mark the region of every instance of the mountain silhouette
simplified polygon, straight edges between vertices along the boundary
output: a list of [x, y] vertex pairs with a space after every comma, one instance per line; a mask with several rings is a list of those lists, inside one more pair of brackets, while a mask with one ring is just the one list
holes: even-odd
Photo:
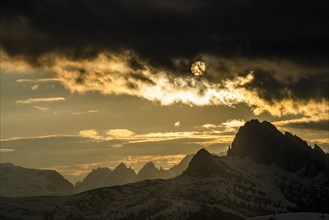
[[105, 183], [107, 186], [116, 185], [120, 185], [132, 182], [134, 182], [136, 175], [135, 171], [132, 169], [127, 167], [124, 163], [120, 163], [110, 174], [108, 178]]
[[0, 166], [0, 196], [16, 197], [25, 196], [50, 195], [65, 195], [74, 194], [74, 189], [73, 185], [60, 174], [53, 170], [45, 170], [25, 168], [15, 165], [11, 163], [1, 163]]
[[158, 169], [153, 162], [147, 162], [143, 167], [138, 173], [137, 177], [137, 181], [139, 181], [147, 179], [155, 179], [160, 178], [164, 176], [164, 172], [166, 172], [162, 169]]
[[228, 175], [228, 173], [225, 166], [221, 161], [217, 160], [217, 156], [211, 155], [208, 151], [203, 148], [196, 153], [189, 164], [188, 168], [184, 171], [184, 175], [201, 176], [222, 175]]
[[106, 182], [109, 177], [111, 173], [111, 170], [108, 168], [104, 168], [98, 167], [97, 169], [93, 169], [84, 179], [82, 182], [80, 181], [75, 184], [75, 188], [77, 192], [81, 192], [87, 190], [93, 189], [105, 186]]
[[237, 156], [243, 158], [247, 156], [256, 162], [266, 164], [270, 164], [274, 163], [287, 170], [292, 172], [301, 171], [305, 175], [311, 177], [316, 175], [320, 172], [322, 172], [329, 176], [329, 156], [323, 152], [323, 151], [317, 144], [313, 149], [303, 140], [297, 136], [288, 132], [282, 133], [272, 124], [266, 121], [260, 122], [257, 119], [246, 122], [244, 126], [241, 127], [236, 135], [228, 152], [227, 156]]
[[109, 168], [100, 168], [94, 169], [86, 176], [82, 182], [77, 182], [75, 185], [76, 191], [79, 192], [85, 191], [97, 188], [103, 187], [107, 187], [115, 185], [122, 185], [127, 183], [134, 182], [136, 178], [136, 174], [134, 170], [130, 168], [127, 167], [124, 163], [120, 163], [114, 170], [110, 170]]
[[145, 164], [143, 168], [139, 171], [137, 176], [135, 171], [131, 168], [127, 168], [127, 167], [124, 163], [120, 163], [113, 171], [108, 168], [101, 168], [93, 169], [82, 181], [78, 181], [75, 185], [76, 192], [81, 192], [102, 187], [107, 187], [117, 185], [123, 185], [128, 183], [140, 181], [148, 179], [164, 179], [173, 178], [181, 174], [185, 171], [189, 164], [193, 156], [192, 154], [186, 156], [176, 165], [167, 170], [162, 169], [158, 169], [153, 162], [149, 162]]

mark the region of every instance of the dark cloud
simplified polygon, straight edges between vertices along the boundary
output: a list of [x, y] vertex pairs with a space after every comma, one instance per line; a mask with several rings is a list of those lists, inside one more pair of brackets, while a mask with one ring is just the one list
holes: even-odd
[[[325, 73], [314, 75], [306, 75], [302, 76], [296, 80], [293, 80], [288, 77], [283, 81], [275, 77], [277, 73], [259, 69], [253, 71], [254, 80], [245, 85], [248, 89], [255, 89], [261, 97], [269, 101], [276, 101], [284, 99], [301, 99], [308, 100], [312, 99], [314, 100], [329, 99], [329, 76]], [[248, 72], [244, 73], [247, 74]]]
[[329, 120], [319, 120], [321, 121], [316, 121], [298, 122], [291, 122], [285, 125], [286, 126], [291, 128], [304, 129], [310, 129], [320, 131], [329, 131]]
[[[91, 0], [51, 0], [47, 1], [27, 0], [7, 0], [2, 3], [0, 19], [1, 46], [10, 56], [21, 56], [35, 64], [45, 64], [45, 60], [38, 59], [43, 55], [49, 53], [61, 54], [73, 59], [92, 58], [105, 51], [129, 53], [128, 66], [136, 73], [131, 75], [134, 79], [151, 84], [155, 83], [139, 72], [145, 68], [140, 59], [149, 63], [155, 68], [182, 75], [190, 75], [191, 64], [197, 60], [203, 60], [207, 65], [207, 69], [203, 77], [213, 82], [219, 83], [224, 79], [236, 77], [235, 73], [244, 74], [254, 69], [254, 80], [248, 84], [248, 88], [257, 90], [262, 98], [271, 101], [280, 100], [285, 98], [308, 99], [329, 99], [328, 82], [329, 34], [329, 20], [327, 11], [329, 4], [328, 0], [319, 0], [315, 2], [307, 0], [295, 1], [271, 0], [267, 1], [255, 0], [207, 1], [195, 0], [161, 1], [139, 0], [113, 1]], [[290, 73], [290, 66], [276, 65], [278, 60], [290, 62], [296, 66], [295, 73]], [[136, 89], [137, 85], [130, 83], [129, 88]], [[82, 71], [79, 80], [82, 84], [84, 79]], [[262, 58], [262, 63], [256, 63]], [[297, 75], [297, 79], [292, 78]]]
[[328, 58], [328, 45], [327, 40], [329, 36], [327, 10], [329, 6], [329, 2], [325, 0], [311, 1], [307, 0], [295, 1], [272, 0], [268, 1], [255, 0], [207, 1], [196, 0], [160, 1], [152, 1], [148, 0], [138, 1], [129, 0], [125, 1], [79, 0], [51, 0], [47, 1], [27, 0], [8, 0], [1, 3], [1, 25], [2, 47], [11, 55], [24, 55], [32, 60], [47, 52], [63, 53], [74, 58], [86, 58], [94, 56], [103, 50], [120, 51], [124, 49], [131, 49], [144, 58], [159, 66], [173, 67], [172, 57], [185, 57], [192, 60], [200, 53], [205, 53], [229, 57], [246, 57], [253, 58], [262, 57], [291, 59], [311, 65], [317, 62], [326, 62]]

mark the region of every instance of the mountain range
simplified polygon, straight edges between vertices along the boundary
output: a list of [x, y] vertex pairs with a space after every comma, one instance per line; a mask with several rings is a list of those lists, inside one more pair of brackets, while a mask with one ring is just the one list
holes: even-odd
[[128, 168], [124, 163], [120, 163], [113, 171], [108, 168], [100, 168], [94, 169], [84, 178], [82, 182], [76, 182], [75, 187], [76, 192], [81, 192], [102, 187], [107, 187], [117, 185], [121, 185], [125, 184], [144, 180], [149, 179], [167, 179], [175, 177], [182, 174], [184, 170], [188, 167], [188, 165], [193, 156], [194, 155], [186, 155], [180, 163], [166, 170], [157, 168], [153, 162], [149, 162], [144, 165], [137, 174], [132, 168]]
[[[309, 147], [305, 141], [287, 132], [283, 134], [270, 123], [265, 121], [251, 120], [241, 127], [228, 150], [227, 156], [216, 156], [211, 154], [205, 149], [201, 149], [193, 156], [184, 172], [174, 178], [145, 180], [119, 186], [103, 187], [68, 196], [26, 197], [17, 198], [1, 197], [0, 202], [0, 219], [32, 219], [44, 217], [44, 219], [156, 219], [242, 219], [275, 213], [300, 212], [328, 213], [329, 183], [329, 176], [328, 167], [329, 155], [323, 152], [319, 146]], [[116, 169], [129, 169], [123, 165], [119, 165], [115, 170], [110, 172], [105, 168], [100, 168], [89, 174], [83, 182], [92, 182], [93, 178], [100, 182], [108, 182], [110, 178], [102, 178], [105, 176], [110, 177]], [[154, 164], [146, 164], [138, 179], [132, 170], [128, 172], [139, 180], [145, 178], [147, 173], [154, 175], [162, 170], [154, 171]]]
[[53, 170], [49, 170], [33, 169], [17, 166], [11, 163], [0, 163], [0, 183], [1, 187], [0, 192], [0, 196], [13, 197], [38, 196], [59, 195], [68, 195], [85, 191], [102, 187], [107, 187], [117, 185], [123, 185], [129, 183], [150, 179], [167, 179], [175, 177], [182, 174], [187, 167], [193, 155], [186, 155], [180, 163], [167, 170], [157, 168], [153, 162], [146, 163], [142, 169], [137, 174], [132, 168], [128, 168], [124, 163], [120, 163], [116, 168], [112, 170], [106, 167], [98, 167], [97, 169], [93, 169], [82, 181], [78, 181], [74, 186], [59, 173]]

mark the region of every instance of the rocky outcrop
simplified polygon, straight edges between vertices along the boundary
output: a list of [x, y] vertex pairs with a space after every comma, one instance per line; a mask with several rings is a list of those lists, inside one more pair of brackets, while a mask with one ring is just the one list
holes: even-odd
[[248, 156], [256, 162], [267, 164], [275, 163], [279, 166], [289, 171], [294, 172], [301, 170], [306, 176], [312, 177], [321, 172], [325, 173], [327, 175], [329, 174], [328, 163], [328, 154], [325, 154], [319, 146], [315, 146], [313, 149], [302, 139], [288, 132], [282, 133], [272, 124], [266, 121], [260, 122], [257, 120], [251, 120], [241, 127], [236, 135], [228, 152], [228, 156], [238, 156], [242, 158]]

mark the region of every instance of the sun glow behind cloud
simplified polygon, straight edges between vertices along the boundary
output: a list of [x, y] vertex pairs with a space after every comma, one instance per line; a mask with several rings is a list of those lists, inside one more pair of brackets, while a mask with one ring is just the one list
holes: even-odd
[[[244, 104], [250, 107], [255, 116], [260, 114], [268, 111], [272, 116], [295, 115], [311, 116], [314, 115], [328, 115], [329, 109], [329, 103], [326, 99], [314, 100], [303, 100], [291, 98], [286, 98], [279, 100], [269, 101], [261, 97], [259, 91], [247, 87], [254, 79], [254, 71], [244, 76], [237, 76], [231, 79], [225, 79], [218, 83], [210, 81], [206, 78], [202, 77], [175, 75], [162, 69], [157, 69], [153, 67], [145, 61], [141, 60], [138, 56], [130, 52], [120, 54], [101, 53], [95, 59], [81, 60], [72, 60], [56, 55], [49, 55], [42, 58], [46, 65], [35, 67], [33, 71], [44, 71], [53, 73], [56, 77], [64, 86], [72, 92], [81, 94], [95, 91], [108, 95], [112, 94], [116, 95], [121, 94], [136, 96], [163, 105], [171, 105], [176, 103], [180, 103], [193, 106], [201, 106], [222, 105], [234, 108], [237, 104]], [[2, 68], [8, 72], [23, 71], [23, 70], [30, 71], [34, 67], [23, 61], [11, 58], [5, 54], [3, 67]], [[138, 63], [137, 67], [131, 64], [132, 58]], [[29, 100], [24, 100], [17, 103], [25, 103], [30, 102]]]

